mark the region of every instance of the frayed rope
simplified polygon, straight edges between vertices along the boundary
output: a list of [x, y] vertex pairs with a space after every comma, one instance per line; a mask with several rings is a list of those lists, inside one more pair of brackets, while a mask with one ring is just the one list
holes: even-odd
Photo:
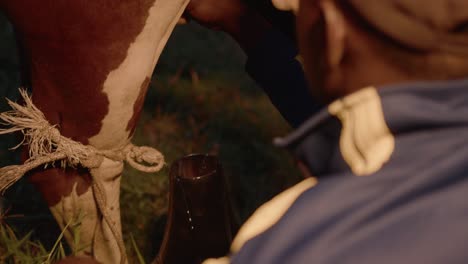
[[140, 147], [129, 144], [123, 148], [112, 150], [99, 150], [92, 146], [82, 144], [66, 137], [62, 136], [56, 126], [49, 124], [44, 115], [33, 103], [31, 98], [24, 89], [20, 89], [20, 93], [24, 101], [24, 106], [7, 99], [12, 110], [0, 114], [0, 124], [9, 127], [0, 130], [0, 134], [7, 134], [21, 131], [24, 137], [22, 142], [12, 149], [16, 149], [22, 145], [28, 145], [30, 158], [23, 164], [4, 167], [0, 169], [0, 194], [4, 192], [31, 170], [41, 166], [45, 168], [59, 161], [61, 168], [81, 166], [88, 168], [93, 179], [92, 186], [98, 208], [107, 223], [117, 242], [121, 255], [121, 264], [125, 263], [127, 259], [123, 240], [110, 214], [106, 204], [106, 195], [104, 187], [100, 179], [95, 176], [92, 169], [99, 168], [105, 158], [121, 162], [125, 161], [134, 168], [140, 171], [150, 173], [159, 171], [165, 164], [163, 155], [154, 148], [144, 146]]
[[20, 94], [24, 101], [24, 106], [7, 99], [8, 103], [12, 110], [0, 114], [0, 124], [9, 127], [4, 129], [0, 129], [0, 134], [7, 134], [17, 132], [22, 132], [24, 137], [22, 142], [13, 148], [14, 150], [22, 145], [27, 145], [29, 150], [29, 158], [23, 165], [15, 165], [4, 167], [0, 169], [0, 192], [3, 193], [27, 173], [31, 170], [41, 166], [47, 167], [55, 162], [59, 161], [62, 168], [69, 167], [75, 167], [79, 165], [90, 169], [99, 167], [102, 164], [104, 157], [116, 161], [126, 161], [129, 165], [138, 170], [144, 172], [151, 173], [159, 171], [165, 164], [164, 157], [160, 152], [153, 148], [144, 146], [140, 147], [129, 144], [123, 148], [112, 150], [99, 150], [92, 146], [82, 144], [66, 137], [62, 136], [56, 126], [49, 123], [42, 112], [33, 103], [31, 98], [24, 89], [20, 89]]

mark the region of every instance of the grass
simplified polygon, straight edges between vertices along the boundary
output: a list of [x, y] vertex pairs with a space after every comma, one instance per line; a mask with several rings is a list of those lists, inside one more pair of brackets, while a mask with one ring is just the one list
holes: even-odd
[[[218, 155], [230, 184], [239, 217], [243, 222], [261, 204], [285, 188], [298, 181], [300, 177], [289, 155], [271, 145], [272, 138], [286, 134], [290, 129], [265, 96], [243, 72], [244, 56], [230, 39], [223, 34], [210, 32], [193, 25], [177, 28], [162, 57], [149, 90], [142, 115], [134, 139], [134, 144], [154, 146], [164, 153], [168, 164], [185, 155], [193, 153], [210, 153]], [[149, 175], [126, 168], [122, 179], [121, 206], [123, 231], [131, 263], [149, 263], [157, 253], [163, 236], [168, 197], [168, 166], [158, 173]], [[22, 181], [12, 188], [0, 202], [4, 208], [11, 207], [10, 215], [21, 214], [21, 217], [8, 218], [0, 226], [0, 263], [31, 263], [52, 252], [72, 254], [73, 250], [60, 246], [60, 231], [41, 198], [28, 183]], [[0, 77], [5, 76], [0, 81], [0, 90], [10, 96], [17, 86], [17, 77], [11, 69], [0, 67]], [[17, 162], [17, 156], [7, 152], [7, 146], [13, 146], [13, 138], [1, 137], [0, 142], [0, 164]], [[19, 262], [2, 262], [14, 254]]]
[[13, 230], [6, 224], [2, 224], [0, 227], [0, 263], [40, 263], [44, 262], [49, 254], [49, 252], [39, 243], [32, 242], [30, 238], [31, 233], [28, 234], [21, 238], [18, 238]]
[[[52, 263], [63, 258], [67, 255], [62, 240], [63, 236], [63, 232], [57, 237], [52, 249], [46, 249], [40, 241], [33, 241], [32, 237], [32, 232], [29, 233], [20, 238], [18, 238], [15, 231], [6, 223], [2, 223], [0, 226], [0, 263], [11, 264], [47, 264]], [[68, 224], [65, 228], [69, 228]]]

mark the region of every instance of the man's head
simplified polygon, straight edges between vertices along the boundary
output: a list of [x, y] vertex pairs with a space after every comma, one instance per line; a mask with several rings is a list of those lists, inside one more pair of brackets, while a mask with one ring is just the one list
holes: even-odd
[[468, 77], [468, 1], [463, 0], [300, 0], [272, 0], [278, 8], [293, 10], [297, 18], [298, 41], [306, 72], [314, 93], [329, 101], [367, 86], [376, 86], [418, 80], [444, 80]]

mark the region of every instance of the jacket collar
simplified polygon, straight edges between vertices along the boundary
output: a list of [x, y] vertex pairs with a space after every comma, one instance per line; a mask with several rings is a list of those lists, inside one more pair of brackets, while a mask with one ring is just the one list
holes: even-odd
[[275, 145], [289, 149], [295, 157], [305, 164], [313, 175], [318, 177], [343, 172], [350, 172], [358, 176], [368, 176], [378, 171], [390, 160], [395, 148], [396, 138], [405, 133], [430, 133], [431, 128], [440, 128], [450, 126], [468, 126], [468, 79], [463, 80], [436, 82], [422, 82], [381, 87], [377, 89], [373, 87], [367, 87], [334, 102], [314, 115], [288, 136], [274, 139]]

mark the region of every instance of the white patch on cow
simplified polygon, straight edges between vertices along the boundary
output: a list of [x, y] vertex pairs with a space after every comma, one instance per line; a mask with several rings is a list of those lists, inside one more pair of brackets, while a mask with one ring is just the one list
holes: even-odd
[[[125, 146], [129, 140], [128, 124], [134, 113], [134, 105], [140, 93], [141, 87], [147, 76], [151, 76], [157, 61], [172, 31], [183, 12], [189, 0], [156, 0], [150, 10], [146, 23], [141, 32], [130, 46], [125, 59], [118, 68], [109, 73], [103, 87], [103, 92], [107, 95], [109, 102], [108, 112], [103, 120], [100, 132], [96, 135], [89, 139], [89, 143], [99, 149], [111, 149]], [[81, 234], [86, 243], [93, 245], [92, 249], [94, 257], [102, 263], [118, 263], [120, 256], [116, 242], [112, 239], [112, 235], [108, 225], [101, 219], [97, 219], [91, 215], [99, 215], [92, 195], [91, 191], [79, 197], [64, 197], [57, 207], [51, 209], [58, 220], [62, 214], [65, 218], [61, 221], [63, 225], [68, 211], [73, 210], [69, 208], [84, 208], [92, 217], [83, 224]], [[101, 179], [106, 193], [107, 206], [110, 211], [111, 221], [120, 229], [120, 213], [119, 202], [120, 180], [123, 167], [123, 163], [106, 160], [100, 168], [91, 170], [93, 177]], [[70, 204], [76, 199], [80, 200], [76, 205]]]
[[[74, 249], [78, 249], [77, 255], [91, 255], [101, 263], [120, 263], [121, 257], [117, 242], [110, 229], [107, 223], [103, 218], [98, 209], [94, 195], [91, 186], [84, 194], [78, 195], [76, 190], [77, 185], [76, 183], [71, 193], [67, 196], [62, 198], [59, 203], [49, 208], [63, 231], [66, 225], [70, 226], [64, 233], [66, 239], [69, 245]], [[106, 195], [106, 207], [113, 223], [118, 231], [121, 232], [120, 208], [119, 202], [121, 173], [123, 169], [123, 162], [117, 162], [105, 158], [100, 168], [90, 170], [93, 176], [99, 178], [103, 184]]]
[[142, 31], [130, 46], [127, 52], [127, 56], [118, 68], [109, 73], [105, 82], [103, 91], [107, 95], [109, 102], [109, 109], [108, 113], [103, 120], [100, 132], [95, 136], [89, 139], [89, 143], [94, 146], [101, 149], [109, 149], [123, 146], [128, 143], [129, 132], [126, 128], [129, 121], [132, 117], [134, 113], [134, 104], [140, 93], [141, 86], [145, 79], [152, 74], [157, 61], [168, 39], [184, 10], [189, 0], [157, 0], [153, 5], [149, 11], [149, 15]]
[[[51, 207], [50, 210], [62, 230], [68, 225], [69, 227], [64, 233], [65, 238], [70, 246], [75, 249], [80, 248], [78, 255], [86, 254], [89, 255], [92, 253], [92, 244], [94, 232], [94, 229], [88, 230], [97, 226], [98, 219], [98, 215], [91, 187], [84, 193], [78, 196], [76, 189], [78, 184], [75, 184], [71, 193], [66, 197], [62, 197], [59, 203]], [[78, 245], [75, 245], [75, 239], [72, 230], [76, 231], [80, 233], [80, 240]]]

